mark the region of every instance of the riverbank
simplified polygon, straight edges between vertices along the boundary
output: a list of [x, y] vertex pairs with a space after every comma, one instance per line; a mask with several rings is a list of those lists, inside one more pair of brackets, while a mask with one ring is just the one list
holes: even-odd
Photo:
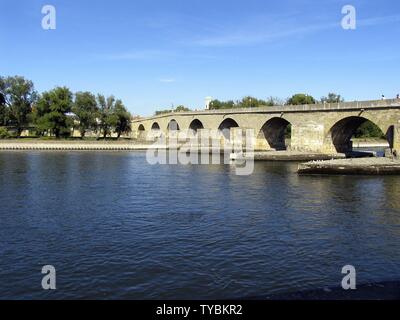
[[345, 159], [322, 161], [315, 161], [299, 164], [298, 171], [299, 174], [335, 174], [358, 175], [396, 175], [400, 174], [400, 160], [398, 160], [387, 158], [358, 158], [354, 159]]
[[[329, 154], [304, 152], [287, 150], [288, 151], [265, 151], [246, 153], [242, 155], [237, 155], [233, 157], [236, 161], [242, 157], [258, 161], [307, 162], [299, 166], [299, 173], [304, 174], [312, 173], [317, 174], [323, 173], [330, 174], [396, 174], [400, 172], [400, 163], [383, 158], [355, 159], [345, 159], [345, 154]], [[0, 140], [0, 151], [27, 151], [31, 150], [36, 151], [145, 151], [151, 149], [167, 149], [166, 144], [155, 144], [152, 142], [143, 142], [125, 139], [117, 140], [52, 140], [30, 139], [13, 139], [11, 140]], [[212, 152], [213, 150], [203, 148], [193, 148], [189, 151], [203, 153]], [[223, 153], [223, 150], [214, 150], [214, 152], [219, 152]], [[331, 162], [333, 159], [340, 162]], [[179, 149], [181, 146], [174, 146]]]
[[255, 161], [291, 161], [295, 162], [312, 161], [310, 160], [319, 161], [335, 159], [340, 159], [345, 158], [345, 154], [331, 154], [315, 153], [311, 153], [296, 151], [291, 151], [275, 151], [255, 152], [250, 154], [246, 154], [244, 158], [254, 158]]
[[128, 140], [116, 140], [118, 141], [108, 140], [101, 141], [93, 140], [48, 140], [18, 139], [13, 140], [0, 140], [0, 150], [35, 150], [74, 151], [79, 150], [96, 151], [109, 150], [114, 151], [146, 150], [150, 148], [152, 144], [146, 143], [139, 143]]
[[[0, 140], [0, 151], [22, 151], [26, 150], [49, 151], [137, 151], [144, 151], [150, 149], [168, 149], [164, 144], [155, 144], [151, 142], [141, 142], [133, 140], [72, 140], [56, 140], [22, 139], [14, 139], [12, 140]], [[293, 161], [295, 162], [317, 160], [328, 160], [346, 157], [342, 154], [332, 154], [332, 155], [317, 153], [311, 153], [295, 151], [265, 151], [261, 152], [246, 153], [245, 157], [253, 159], [256, 161]], [[208, 148], [199, 148], [193, 147], [190, 152], [208, 153], [214, 152]], [[224, 153], [220, 149], [213, 151]]]

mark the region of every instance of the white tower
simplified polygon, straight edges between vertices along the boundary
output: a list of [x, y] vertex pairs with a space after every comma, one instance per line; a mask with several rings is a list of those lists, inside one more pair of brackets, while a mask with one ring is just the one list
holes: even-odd
[[210, 109], [210, 104], [213, 100], [213, 98], [211, 96], [207, 96], [205, 99], [205, 109], [208, 110]]

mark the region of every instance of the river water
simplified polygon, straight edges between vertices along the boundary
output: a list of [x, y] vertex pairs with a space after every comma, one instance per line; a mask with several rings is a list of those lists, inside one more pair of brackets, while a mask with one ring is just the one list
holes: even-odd
[[[1, 152], [0, 157], [0, 298], [22, 299], [60, 298], [199, 299], [236, 298], [282, 293], [341, 285], [342, 266], [350, 264], [356, 268], [358, 283], [400, 279], [400, 178], [393, 176], [379, 177], [355, 176], [297, 176], [297, 163], [257, 162], [252, 176], [237, 176], [232, 165], [185, 166], [181, 165], [148, 165], [144, 153], [103, 152]], [[43, 265], [52, 265], [57, 269], [57, 291], [44, 291], [41, 286]]]

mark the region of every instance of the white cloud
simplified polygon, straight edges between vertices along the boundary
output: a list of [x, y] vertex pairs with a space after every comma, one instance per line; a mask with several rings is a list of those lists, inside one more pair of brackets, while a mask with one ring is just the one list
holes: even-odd
[[363, 19], [358, 20], [358, 25], [361, 26], [374, 26], [378, 25], [387, 24], [391, 23], [400, 22], [400, 15], [391, 15], [393, 16], [375, 17], [371, 18]]
[[[340, 24], [341, 20], [334, 22], [312, 24], [298, 27], [296, 26], [303, 21], [297, 21], [293, 20], [278, 20], [270, 24], [270, 20], [265, 20], [269, 23], [250, 22], [240, 24], [240, 27], [231, 27], [230, 30], [220, 34], [216, 34], [197, 39], [191, 42], [193, 45], [207, 47], [217, 47], [238, 46], [251, 45], [271, 42], [287, 38], [304, 36], [326, 30], [337, 28], [341, 28]], [[400, 22], [400, 15], [394, 15], [390, 16], [376, 17], [362, 19], [357, 15], [357, 27], [367, 27]]]
[[277, 31], [264, 31], [266, 32], [254, 31], [255, 32], [247, 31], [234, 33], [221, 36], [204, 38], [193, 42], [195, 45], [211, 47], [226, 46], [234, 46], [249, 45], [269, 42], [287, 37], [295, 36], [299, 36], [307, 34], [321, 30], [330, 28], [337, 25], [319, 25], [304, 27], [290, 29]]
[[132, 51], [120, 53], [116, 53], [103, 55], [100, 57], [107, 60], [117, 61], [122, 60], [149, 60], [160, 59], [173, 56], [174, 54], [170, 52], [166, 51], [158, 50], [139, 50], [135, 51]]

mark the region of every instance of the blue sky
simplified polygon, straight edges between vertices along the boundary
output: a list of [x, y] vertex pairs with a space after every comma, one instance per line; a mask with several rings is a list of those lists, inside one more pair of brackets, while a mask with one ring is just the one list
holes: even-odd
[[[296, 92], [305, 92], [319, 98], [331, 91], [342, 94], [348, 100], [378, 99], [382, 93], [391, 98], [400, 92], [400, 2], [396, 0], [319, 0], [229, 0], [115, 0], [111, 1], [97, 0], [0, 0], [0, 75], [22, 75], [34, 81], [37, 90], [44, 91], [59, 85], [66, 85], [74, 91], [91, 91], [95, 93], [112, 94], [122, 99], [133, 114], [150, 115], [156, 110], [183, 104], [193, 108], [203, 108], [205, 95], [223, 100], [240, 98], [249, 95], [265, 98], [275, 96], [284, 99]], [[44, 31], [41, 26], [42, 5], [53, 4], [57, 11], [57, 29]], [[357, 30], [345, 30], [341, 29], [342, 7], [348, 3], [357, 8]]]

